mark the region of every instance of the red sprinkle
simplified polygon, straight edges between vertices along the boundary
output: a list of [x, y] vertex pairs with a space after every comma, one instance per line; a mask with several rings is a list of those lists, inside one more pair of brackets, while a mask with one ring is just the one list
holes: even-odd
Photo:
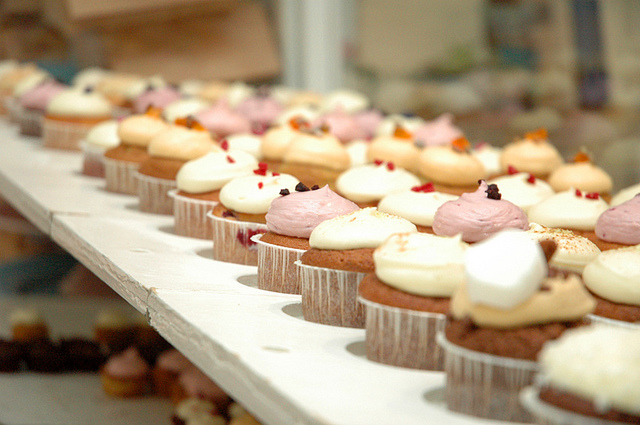
[[382, 164], [383, 162], [383, 161], [379, 159], [375, 159], [374, 162], [374, 164], [378, 166]]
[[259, 175], [266, 176], [267, 171], [265, 170], [260, 169], [256, 169], [252, 171], [254, 174]]
[[534, 175], [530, 173], [527, 179], [527, 183], [528, 182], [531, 184], [535, 184], [536, 180], [535, 176]]
[[220, 144], [221, 148], [225, 151], [228, 151], [229, 147], [229, 143], [227, 139], [223, 139]]
[[582, 192], [578, 189], [576, 189], [575, 194], [578, 197], [582, 197]]
[[600, 196], [598, 192], [590, 192], [585, 195], [585, 198], [595, 200], [599, 199]]
[[395, 167], [394, 163], [392, 162], [387, 162], [387, 169], [390, 171], [394, 171]]
[[229, 163], [234, 163], [236, 162], [231, 156], [227, 155], [226, 158]]
[[517, 174], [518, 172], [518, 171], [514, 166], [510, 165], [509, 164], [507, 171], [509, 175]]
[[410, 189], [415, 192], [419, 192], [428, 193], [436, 191], [432, 182], [428, 182], [423, 185], [419, 186], [415, 186]]
[[280, 173], [276, 172], [273, 172], [272, 175], [274, 177], [280, 176]]
[[258, 165], [258, 169], [263, 170], [265, 170], [265, 172], [268, 168], [268, 164], [263, 162], [259, 162]]
[[264, 187], [264, 183], [262, 182], [258, 182], [258, 186], [260, 190], [261, 189]]

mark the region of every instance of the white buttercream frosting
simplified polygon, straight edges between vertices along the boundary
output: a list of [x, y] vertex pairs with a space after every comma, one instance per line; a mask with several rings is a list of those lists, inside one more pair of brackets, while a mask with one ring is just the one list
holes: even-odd
[[446, 202], [457, 199], [457, 196], [440, 192], [418, 192], [411, 190], [405, 190], [387, 195], [378, 203], [378, 210], [384, 212], [402, 217], [417, 225], [426, 226], [432, 226], [435, 213], [440, 206]]
[[600, 215], [610, 207], [602, 198], [594, 199], [587, 198], [585, 194], [577, 195], [575, 190], [571, 189], [570, 190], [558, 193], [546, 199], [531, 207], [528, 213], [530, 221], [540, 224], [547, 227], [593, 231], [597, 220]]
[[[548, 274], [546, 258], [540, 244], [532, 239], [520, 230], [509, 229], [501, 231], [474, 245], [467, 250], [464, 261], [468, 294], [470, 300], [474, 303], [502, 309], [510, 309], [524, 302], [538, 290], [542, 281]], [[495, 268], [492, 264], [496, 259], [500, 259], [500, 266]]]
[[640, 306], [640, 245], [631, 247], [605, 251], [599, 254], [594, 260], [587, 264], [583, 272], [583, 278], [586, 286], [594, 293], [607, 300], [619, 303]]
[[55, 96], [49, 103], [46, 110], [47, 114], [59, 116], [96, 117], [109, 117], [112, 113], [112, 105], [103, 95], [95, 91], [89, 91], [76, 88], [70, 88]]
[[345, 197], [355, 202], [373, 202], [381, 199], [388, 194], [410, 189], [410, 188], [420, 184], [419, 178], [407, 170], [383, 162], [377, 165], [373, 163], [352, 168], [340, 174], [336, 181], [336, 187], [338, 192]]
[[262, 157], [261, 147], [262, 141], [261, 137], [253, 134], [241, 133], [241, 134], [228, 135], [225, 139], [227, 141], [230, 150], [240, 150], [248, 153], [258, 159]]
[[220, 150], [207, 131], [196, 130], [181, 126], [173, 125], [166, 130], [162, 131], [151, 139], [147, 148], [149, 155], [159, 157], [170, 158], [179, 160], [188, 161], [202, 156], [211, 150]]
[[397, 114], [392, 114], [383, 119], [383, 120], [378, 126], [376, 130], [376, 136], [389, 135], [393, 135], [397, 127], [399, 126], [405, 129], [412, 134], [421, 126], [425, 124], [425, 120], [417, 116], [413, 116], [409, 117]]
[[586, 238], [575, 234], [569, 230], [553, 228], [548, 228], [535, 223], [530, 223], [530, 229], [526, 232], [529, 236], [538, 241], [547, 240], [554, 240], [556, 243], [556, 250], [550, 260], [549, 263], [552, 267], [581, 274], [586, 265], [600, 254], [600, 249], [592, 242]]
[[611, 408], [634, 415], [640, 415], [640, 341], [640, 331], [613, 327], [593, 325], [566, 331], [557, 339], [545, 344], [539, 356], [539, 360], [545, 381], [549, 382], [552, 386], [590, 400], [596, 405], [607, 410]]
[[368, 162], [367, 155], [370, 143], [370, 142], [361, 139], [348, 142], [345, 146], [351, 160], [351, 167], [354, 167], [366, 164]]
[[120, 121], [118, 132], [119, 137], [124, 144], [142, 147], [147, 147], [153, 137], [157, 135], [161, 132], [166, 130], [170, 127], [165, 121], [158, 117], [147, 114], [138, 114], [129, 116]]
[[[502, 153], [502, 148], [497, 147], [490, 145], [487, 143], [483, 143], [471, 150], [471, 154], [479, 160], [483, 165], [487, 173], [487, 176], [493, 176], [502, 173], [504, 170], [500, 160]], [[500, 184], [501, 192], [503, 187]]]
[[518, 173], [510, 175], [503, 176], [493, 179], [487, 183], [492, 184], [497, 184], [503, 199], [505, 199], [520, 207], [526, 212], [534, 205], [553, 195], [555, 193], [549, 184], [542, 180], [534, 177], [532, 184], [529, 180], [531, 176], [527, 173]]
[[640, 183], [633, 185], [619, 191], [611, 200], [611, 206], [616, 206], [625, 202], [635, 197], [635, 195], [640, 193]]
[[116, 146], [120, 144], [120, 139], [118, 136], [118, 130], [119, 124], [117, 120], [109, 120], [92, 127], [85, 137], [85, 142], [90, 145], [102, 147], [108, 149]]
[[430, 234], [413, 232], [396, 234], [392, 235], [381, 245], [374, 252], [375, 274], [381, 281], [402, 291], [425, 296], [442, 297], [449, 297], [465, 279], [464, 266], [464, 253], [469, 245], [457, 237], [443, 237]]
[[189, 116], [194, 115], [210, 106], [208, 102], [198, 98], [188, 98], [176, 100], [163, 108], [162, 116], [169, 122], [172, 123], [178, 118], [185, 118]]
[[189, 161], [182, 166], [177, 174], [176, 179], [178, 189], [182, 190], [189, 193], [203, 193], [221, 189], [228, 182], [234, 178], [241, 176], [250, 174], [258, 165], [257, 161], [251, 154], [241, 151], [212, 151], [202, 157]]
[[382, 244], [390, 235], [396, 233], [417, 232], [416, 226], [407, 220], [400, 217], [381, 212], [374, 208], [365, 208], [349, 214], [339, 216], [321, 223], [311, 232], [309, 243], [312, 248], [335, 250], [341, 250], [365, 248], [375, 248]]
[[308, 122], [313, 122], [320, 116], [320, 112], [317, 108], [312, 105], [298, 105], [287, 108], [281, 112], [276, 119], [275, 125], [283, 125], [288, 123], [292, 118], [299, 117], [303, 119]]
[[324, 111], [332, 111], [339, 108], [348, 113], [353, 114], [364, 110], [368, 108], [370, 104], [370, 102], [366, 95], [353, 90], [342, 89], [334, 91], [325, 96], [320, 107]]
[[295, 191], [295, 187], [300, 180], [289, 174], [279, 174], [275, 175], [271, 172], [267, 172], [265, 176], [254, 174], [238, 177], [230, 181], [221, 188], [220, 195], [220, 202], [226, 207], [234, 211], [249, 214], [266, 214], [272, 201], [280, 195], [280, 191], [285, 188], [291, 192]]

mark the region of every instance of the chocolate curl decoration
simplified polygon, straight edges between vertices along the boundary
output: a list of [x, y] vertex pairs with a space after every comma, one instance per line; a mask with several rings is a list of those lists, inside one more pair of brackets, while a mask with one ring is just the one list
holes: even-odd
[[295, 190], [298, 192], [303, 192], [310, 191], [310, 189], [305, 185], [301, 182], [300, 182], [296, 185]]
[[290, 191], [286, 188], [282, 189], [281, 190], [279, 193], [281, 196], [286, 196], [290, 194]]
[[539, 241], [539, 243], [545, 256], [547, 263], [549, 263], [553, 255], [557, 249], [557, 243], [552, 239], [546, 239]]
[[498, 186], [495, 184], [490, 184], [485, 192], [486, 194], [487, 192], [487, 198], [496, 200], [500, 200], [501, 199], [501, 195], [499, 192]]

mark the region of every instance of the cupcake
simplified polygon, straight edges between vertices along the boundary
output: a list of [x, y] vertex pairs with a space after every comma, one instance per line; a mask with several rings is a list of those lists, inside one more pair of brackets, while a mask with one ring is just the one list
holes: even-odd
[[130, 317], [119, 309], [102, 309], [96, 315], [93, 327], [95, 339], [100, 345], [106, 353], [110, 353], [122, 351], [132, 344], [135, 336]]
[[84, 89], [70, 88], [54, 96], [47, 105], [43, 123], [43, 138], [45, 147], [72, 150], [80, 150], [80, 141], [85, 138], [90, 129], [97, 124], [112, 119], [113, 107], [103, 95], [89, 88]]
[[33, 136], [41, 136], [42, 132], [42, 122], [47, 106], [51, 99], [65, 90], [65, 85], [52, 79], [46, 79], [39, 84], [24, 92], [19, 99], [20, 111], [17, 117], [21, 134]]
[[35, 75], [38, 76], [42, 74], [42, 70], [32, 63], [19, 64], [11, 62], [7, 64], [0, 78], [0, 97], [4, 114], [8, 114], [11, 121], [15, 121], [17, 114], [18, 101], [13, 95], [16, 86], [26, 79], [28, 79]]
[[124, 398], [139, 397], [145, 395], [149, 390], [149, 366], [140, 355], [136, 349], [132, 347], [120, 353], [110, 357], [101, 369], [100, 374], [103, 389], [107, 395], [120, 398]]
[[177, 187], [176, 178], [179, 170], [186, 162], [203, 156], [211, 151], [220, 149], [207, 131], [196, 122], [189, 119], [177, 120], [177, 124], [171, 125], [165, 130], [158, 133], [150, 140], [147, 148], [148, 158], [143, 162], [135, 175], [137, 186], [140, 210], [144, 212], [169, 215], [173, 215], [173, 200], [167, 192]]
[[197, 397], [191, 397], [181, 401], [175, 406], [171, 420], [171, 425], [226, 425], [227, 421], [220, 413], [218, 407], [211, 402]]
[[389, 114], [379, 124], [375, 131], [376, 136], [385, 135], [393, 135], [399, 127], [412, 134], [425, 123], [425, 120], [417, 116], [409, 116], [397, 114]]
[[198, 398], [209, 401], [216, 405], [220, 411], [224, 411], [230, 402], [230, 398], [215, 382], [196, 367], [192, 366], [181, 373], [173, 386], [170, 398], [175, 405], [188, 398]]
[[246, 152], [250, 154], [259, 160], [262, 159], [262, 136], [251, 133], [236, 133], [238, 134], [233, 134], [226, 137], [219, 142], [223, 148], [226, 144], [229, 150], [238, 150]]
[[486, 142], [482, 142], [477, 144], [472, 148], [471, 153], [474, 156], [483, 164], [487, 175], [490, 179], [504, 174], [505, 170], [502, 165], [500, 159], [502, 155], [502, 148], [493, 146]]
[[532, 222], [527, 234], [535, 240], [540, 241], [553, 240], [556, 245], [556, 249], [549, 261], [549, 266], [556, 269], [581, 275], [586, 265], [597, 257], [600, 253], [600, 249], [592, 241], [569, 230], [554, 228], [548, 228]]
[[593, 164], [589, 156], [585, 152], [580, 152], [575, 157], [572, 163], [567, 163], [560, 166], [553, 171], [549, 177], [548, 181], [554, 191], [559, 192], [565, 191], [572, 188], [585, 192], [593, 192], [598, 193], [606, 199], [610, 199], [613, 182], [611, 176], [601, 168]]
[[640, 194], [637, 194], [635, 197], [627, 201], [616, 206], [611, 207], [605, 211], [598, 217], [595, 227], [595, 233], [597, 238], [595, 242], [601, 250], [613, 249], [627, 246], [640, 244]]
[[338, 89], [340, 90], [335, 90], [327, 94], [323, 99], [320, 106], [322, 111], [333, 111], [337, 109], [341, 109], [350, 114], [354, 114], [368, 109], [370, 105], [370, 101], [366, 95], [357, 91], [348, 89]]
[[83, 154], [83, 159], [82, 174], [89, 176], [102, 178], [105, 176], [104, 155], [107, 150], [114, 148], [120, 144], [120, 140], [118, 136], [118, 131], [119, 123], [115, 120], [108, 120], [96, 125], [89, 131], [84, 139], [80, 144]]
[[623, 189], [616, 193], [616, 195], [612, 197], [610, 205], [615, 206], [621, 204], [633, 198], [636, 194], [640, 193], [640, 183], [633, 185]]
[[120, 141], [119, 145], [106, 151], [104, 155], [105, 169], [106, 190], [112, 192], [137, 195], [137, 183], [135, 176], [141, 164], [149, 158], [147, 148], [152, 138], [169, 128], [169, 124], [160, 118], [161, 110], [156, 108], [149, 108], [144, 114], [132, 115], [123, 119], [119, 124], [117, 134]]
[[365, 275], [374, 272], [373, 251], [393, 233], [416, 232], [416, 227], [406, 219], [380, 212], [373, 208], [365, 208], [349, 214], [339, 216], [322, 222], [312, 231], [309, 241], [310, 249], [303, 254], [297, 265], [302, 298], [302, 310], [305, 320], [329, 325], [349, 327], [364, 327], [365, 311], [357, 299], [358, 285]]
[[415, 141], [423, 147], [442, 145], [448, 145], [455, 140], [464, 137], [464, 133], [453, 124], [453, 114], [445, 113], [430, 121], [424, 123], [416, 129], [413, 135]]
[[322, 186], [327, 184], [333, 188], [337, 177], [344, 171], [350, 167], [350, 157], [345, 148], [336, 137], [328, 133], [326, 128], [317, 128], [303, 131], [293, 137], [289, 146], [283, 157], [283, 162], [279, 170], [284, 173], [292, 174], [307, 186], [317, 185]]
[[418, 177], [406, 170], [397, 166], [392, 162], [385, 162], [381, 160], [377, 160], [372, 164], [368, 164], [350, 168], [338, 176], [335, 186], [338, 193], [350, 200], [357, 203], [361, 208], [377, 206], [378, 202], [386, 195], [403, 191], [409, 190], [413, 187], [421, 185]]
[[401, 126], [397, 126], [394, 132], [389, 135], [380, 135], [376, 137], [370, 142], [367, 157], [369, 162], [380, 161], [393, 162], [396, 166], [415, 173], [418, 169], [418, 161], [422, 149], [416, 142], [413, 135]]
[[245, 176], [235, 178], [224, 185], [220, 192], [220, 203], [208, 215], [212, 221], [213, 231], [213, 256], [214, 260], [250, 265], [258, 265], [258, 249], [255, 242], [251, 240], [253, 235], [264, 233], [268, 230], [265, 217], [272, 201], [277, 198], [282, 190], [286, 189], [292, 192], [298, 183], [298, 179], [290, 175], [270, 172], [265, 167], [261, 167], [255, 173]]
[[326, 126], [331, 134], [340, 140], [344, 144], [345, 144], [353, 140], [364, 139], [369, 135], [361, 128], [359, 123], [354, 116], [347, 113], [341, 108], [337, 108], [336, 110], [322, 115], [312, 125], [317, 127]]
[[175, 349], [169, 349], [160, 354], [157, 359], [151, 372], [155, 392], [160, 396], [165, 397], [170, 397], [172, 389], [181, 373], [194, 366], [182, 353]]
[[443, 357], [436, 342], [436, 333], [443, 331], [449, 307], [449, 299], [453, 292], [465, 279], [463, 261], [467, 245], [459, 237], [451, 238], [419, 233], [404, 233], [392, 235], [374, 251], [375, 273], [368, 274], [359, 285], [359, 301], [366, 306], [366, 353], [369, 360], [397, 366], [428, 370], [443, 370]]
[[429, 233], [433, 233], [432, 227], [435, 214], [438, 208], [446, 202], [459, 198], [454, 195], [438, 192], [435, 189], [433, 183], [429, 182], [422, 185], [413, 186], [411, 189], [391, 193], [383, 197], [379, 202], [377, 207], [379, 211], [399, 216], [408, 220], [415, 224], [419, 232]]
[[607, 210], [610, 206], [596, 193], [584, 193], [577, 189], [575, 190], [569, 190], [554, 194], [530, 208], [528, 215], [531, 222], [537, 223], [546, 227], [567, 229], [572, 231], [578, 235], [583, 236], [596, 243], [595, 227], [597, 220], [603, 212]]
[[254, 93], [240, 102], [237, 107], [237, 111], [248, 119], [252, 127], [258, 131], [271, 127], [284, 108], [282, 104], [273, 96], [272, 96], [268, 87], [263, 86], [256, 89]]
[[47, 339], [49, 336], [49, 328], [44, 319], [39, 311], [33, 308], [29, 308], [25, 307], [16, 309], [11, 312], [9, 318], [9, 322], [11, 326], [12, 337], [15, 342], [28, 342], [40, 339]]
[[247, 118], [231, 107], [226, 100], [222, 100], [209, 107], [200, 111], [194, 115], [194, 119], [200, 123], [218, 140], [235, 133], [247, 133], [252, 131], [251, 123]]
[[521, 396], [523, 405], [536, 418], [536, 423], [554, 425], [567, 425], [640, 423], [640, 387], [636, 384], [640, 378], [640, 371], [637, 360], [640, 356], [640, 334], [637, 330], [617, 329], [601, 326], [589, 326], [565, 332], [561, 337], [546, 344], [539, 356], [540, 374], [537, 385], [525, 389]]
[[175, 88], [163, 82], [160, 82], [155, 85], [149, 84], [145, 90], [134, 98], [132, 104], [134, 114], [142, 114], [150, 107], [162, 109], [181, 98], [179, 91]]
[[556, 148], [549, 141], [546, 129], [540, 129], [534, 132], [528, 133], [521, 139], [509, 144], [504, 147], [501, 159], [502, 168], [506, 169], [511, 165], [522, 172], [530, 173], [539, 178], [546, 179], [554, 170], [562, 165], [564, 161]]
[[495, 184], [499, 187], [503, 198], [523, 209], [526, 213], [530, 210], [532, 206], [552, 196], [555, 192], [549, 184], [530, 173], [520, 173], [515, 167], [511, 166], [507, 169], [508, 175], [489, 180], [488, 184]]
[[638, 283], [640, 276], [640, 246], [631, 247], [604, 251], [586, 266], [583, 272], [583, 277], [585, 285], [596, 299], [597, 303], [594, 313], [591, 317], [595, 321], [602, 321], [620, 326], [633, 326], [636, 330], [640, 329], [640, 287]]
[[375, 136], [378, 127], [384, 119], [384, 114], [379, 110], [375, 108], [369, 108], [356, 113], [353, 116], [360, 128], [364, 133], [364, 139], [371, 140]]
[[162, 113], [163, 118], [168, 122], [174, 122], [178, 119], [196, 115], [199, 112], [204, 110], [210, 106], [209, 103], [197, 98], [183, 98], [173, 101], [163, 108]]
[[299, 182], [294, 191], [282, 190], [279, 197], [275, 198], [272, 202], [265, 217], [268, 231], [254, 238], [258, 245], [258, 276], [257, 283], [259, 289], [285, 293], [300, 294], [300, 285], [298, 281], [295, 262], [299, 260], [303, 253], [310, 248], [308, 239], [317, 225], [326, 220], [338, 216], [356, 211], [360, 208], [352, 202], [338, 195], [327, 186], [320, 188], [314, 186], [311, 190]]
[[310, 127], [309, 122], [297, 116], [295, 116], [281, 125], [275, 126], [266, 131], [262, 138], [261, 153], [264, 162], [272, 169], [277, 171], [280, 167], [284, 156], [291, 144], [292, 140], [300, 134], [300, 130]]
[[436, 235], [449, 236], [462, 235], [462, 240], [469, 243], [481, 241], [491, 235], [505, 229], [511, 228], [523, 230], [528, 230], [529, 224], [527, 217], [523, 210], [507, 200], [503, 200], [496, 184], [489, 185], [482, 179], [475, 193], [466, 193], [455, 200], [449, 201], [441, 205], [436, 212], [433, 221], [433, 230]]
[[469, 248], [465, 257], [466, 282], [458, 287], [451, 300], [449, 320], [438, 341], [444, 349], [446, 378], [445, 399], [449, 410], [483, 418], [521, 422], [526, 422], [531, 419], [518, 403], [518, 394], [523, 387], [531, 384], [538, 369], [536, 358], [544, 343], [560, 336], [565, 330], [586, 325], [585, 316], [593, 311], [595, 303], [576, 274], [571, 274], [566, 277], [548, 277], [548, 268], [542, 247], [523, 232], [509, 229]]
[[470, 153], [470, 144], [465, 138], [453, 140], [452, 144], [427, 147], [423, 149], [419, 156], [417, 165], [419, 174], [428, 180], [433, 182], [437, 191], [459, 195], [468, 192], [473, 192], [477, 187], [478, 180], [486, 178], [487, 173], [482, 162]]
[[220, 190], [228, 182], [237, 177], [250, 174], [258, 166], [258, 162], [252, 155], [242, 151], [223, 150], [219, 151], [212, 151], [199, 158], [187, 162], [181, 167], [176, 176], [176, 182], [177, 188], [168, 192], [174, 201], [173, 210], [175, 220], [174, 229], [176, 234], [189, 237], [211, 240], [213, 236], [212, 221], [206, 216], [219, 202]]

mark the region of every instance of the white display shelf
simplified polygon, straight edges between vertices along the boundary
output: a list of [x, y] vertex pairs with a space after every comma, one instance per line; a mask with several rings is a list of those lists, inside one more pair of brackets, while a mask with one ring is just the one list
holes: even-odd
[[0, 135], [3, 139], [0, 160], [0, 193], [29, 219], [88, 267], [132, 305], [146, 315], [157, 330], [266, 425], [296, 424], [395, 425], [420, 423], [461, 425], [498, 423], [448, 412], [442, 403], [443, 374], [381, 365], [368, 361], [364, 355], [364, 330], [326, 326], [304, 321], [301, 316], [300, 296], [267, 292], [256, 289], [256, 268], [213, 261], [211, 242], [176, 236], [172, 230], [173, 218], [138, 212], [136, 198], [105, 193], [102, 180], [80, 175], [81, 154], [72, 152], [61, 152], [44, 149], [38, 139], [20, 137], [6, 124], [0, 122]]

